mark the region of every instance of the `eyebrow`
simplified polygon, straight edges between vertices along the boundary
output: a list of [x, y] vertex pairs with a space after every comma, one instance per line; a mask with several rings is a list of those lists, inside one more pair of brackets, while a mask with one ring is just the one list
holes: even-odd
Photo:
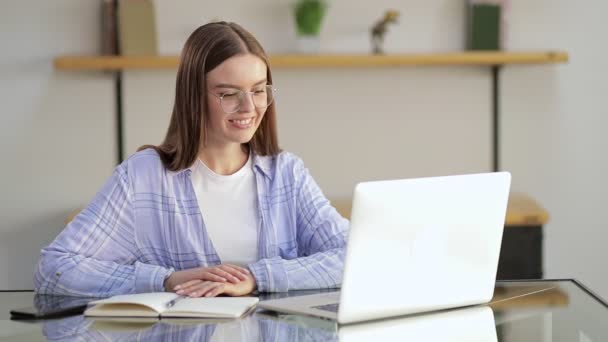
[[[214, 88], [229, 88], [240, 89], [240, 87], [236, 85], [222, 83], [214, 86]], [[263, 79], [255, 83], [253, 86], [256, 86], [267, 82], [267, 79]]]

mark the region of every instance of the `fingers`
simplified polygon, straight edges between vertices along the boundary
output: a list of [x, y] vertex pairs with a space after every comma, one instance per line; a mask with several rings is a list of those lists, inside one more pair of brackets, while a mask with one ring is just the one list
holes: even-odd
[[221, 267], [224, 265], [220, 265], [209, 269], [205, 272], [203, 273], [211, 274], [215, 275], [215, 276], [223, 278], [228, 281], [232, 283], [238, 283], [240, 280], [237, 276], [232, 273], [228, 271], [224, 268]]
[[221, 293], [222, 293], [224, 287], [223, 283], [210, 282], [210, 283], [200, 286], [202, 287], [198, 290], [197, 290], [190, 295], [192, 297], [212, 297], [216, 296]]
[[191, 280], [179, 285], [175, 286], [175, 288], [176, 294], [181, 295], [188, 295], [196, 286], [201, 284], [205, 281], [202, 280], [196, 279], [195, 280]]
[[217, 286], [209, 291], [205, 294], [205, 297], [215, 297], [225, 292], [226, 286], [223, 285], [223, 284], [219, 284], [222, 286]]
[[198, 283], [202, 281], [211, 281], [218, 282], [222, 283], [227, 281], [227, 279], [214, 274], [209, 272], [203, 272], [200, 278], [187, 281], [181, 284], [176, 285], [172, 290], [179, 294], [179, 289], [183, 289]]
[[192, 297], [209, 297], [216, 296], [222, 293], [224, 289], [224, 283], [221, 283], [209, 281], [200, 281], [199, 281], [181, 289], [176, 292], [177, 294]]
[[198, 279], [194, 279], [181, 284], [176, 285], [173, 289], [178, 294], [180, 294], [180, 290], [184, 289], [201, 282], [203, 280]]
[[202, 275], [201, 280], [206, 280], [218, 282], [224, 282], [228, 281], [227, 277], [212, 273], [209, 271], [204, 271]]
[[246, 275], [251, 275], [251, 273], [248, 268], [239, 266], [238, 265], [228, 264], [224, 264], [222, 265], [227, 266], [236, 269], [242, 273]]
[[247, 281], [252, 277], [250, 271], [246, 268], [230, 264], [224, 264], [216, 266], [205, 268], [202, 267], [196, 270], [194, 275], [197, 279], [186, 281], [173, 287], [172, 290], [177, 292], [200, 282], [201, 281], [208, 281], [222, 283], [228, 282], [236, 284], [242, 281]]
[[218, 267], [236, 277], [241, 280], [246, 280], [250, 277], [250, 273], [249, 270], [239, 266], [228, 264], [223, 264], [218, 266]]

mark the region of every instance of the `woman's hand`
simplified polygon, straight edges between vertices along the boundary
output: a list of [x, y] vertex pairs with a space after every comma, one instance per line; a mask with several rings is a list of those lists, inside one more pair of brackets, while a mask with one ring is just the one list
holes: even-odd
[[211, 281], [219, 283], [231, 283], [235, 284], [248, 279], [251, 275], [248, 269], [239, 266], [227, 264], [224, 264], [211, 267], [201, 267], [178, 271], [174, 272], [165, 280], [164, 285], [166, 291], [174, 292], [178, 290], [177, 286], [192, 280]]
[[241, 281], [237, 283], [219, 282], [203, 280], [192, 280], [176, 286], [176, 293], [182, 295], [192, 297], [214, 297], [223, 294], [230, 296], [243, 296], [252, 293], [256, 288], [256, 283], [253, 276], [249, 275], [246, 280]]

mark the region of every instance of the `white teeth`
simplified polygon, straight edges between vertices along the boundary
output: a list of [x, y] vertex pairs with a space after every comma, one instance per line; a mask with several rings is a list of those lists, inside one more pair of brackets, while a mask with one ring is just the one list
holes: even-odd
[[240, 125], [246, 125], [250, 123], [251, 123], [252, 119], [250, 118], [251, 119], [241, 120], [231, 120], [234, 122]]

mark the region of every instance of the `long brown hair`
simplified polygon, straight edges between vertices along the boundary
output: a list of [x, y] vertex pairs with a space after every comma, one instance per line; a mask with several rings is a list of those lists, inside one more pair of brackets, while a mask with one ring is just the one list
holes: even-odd
[[[204, 144], [207, 133], [207, 116], [208, 106], [207, 102], [206, 77], [207, 73], [229, 58], [237, 55], [249, 53], [255, 55], [263, 60], [267, 67], [267, 82], [272, 85], [272, 79], [268, 58], [261, 45], [253, 35], [237, 24], [224, 22], [216, 22], [203, 25], [194, 31], [187, 40], [182, 51], [176, 79], [175, 101], [169, 126], [164, 140], [161, 145], [144, 145], [138, 149], [154, 148], [158, 153], [165, 167], [172, 171], [178, 171], [190, 167], [197, 157], [201, 144]], [[275, 102], [268, 107], [258, 128], [252, 138], [247, 144], [251, 151], [259, 155], [277, 155], [280, 151], [277, 136]]]

